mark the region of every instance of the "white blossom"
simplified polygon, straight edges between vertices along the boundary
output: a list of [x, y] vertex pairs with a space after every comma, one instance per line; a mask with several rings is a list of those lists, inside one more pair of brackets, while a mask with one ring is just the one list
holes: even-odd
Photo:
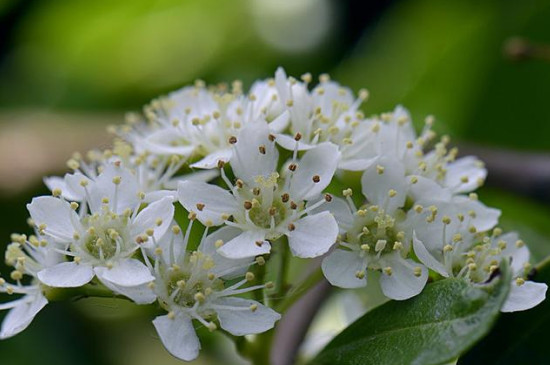
[[271, 309], [254, 300], [238, 297], [238, 295], [265, 288], [264, 284], [244, 287], [248, 282], [254, 280], [254, 275], [248, 271], [242, 280], [237, 278], [242, 277], [252, 262], [251, 259], [231, 260], [219, 255], [216, 251], [221, 242], [232, 239], [239, 234], [238, 230], [230, 227], [223, 228], [207, 236], [207, 229], [197, 250], [192, 252], [186, 251], [193, 219], [183, 237], [176, 224], [153, 249], [154, 263], [149, 263], [155, 276], [155, 282], [151, 287], [154, 291], [162, 308], [168, 313], [157, 317], [153, 322], [163, 344], [172, 355], [180, 359], [188, 361], [195, 359], [199, 354], [200, 343], [193, 326], [193, 319], [212, 331], [216, 329], [218, 322], [220, 327], [233, 335], [239, 336], [264, 332], [272, 328], [275, 322], [280, 319], [280, 315]]
[[377, 164], [370, 167], [364, 173], [361, 180], [362, 192], [368, 203], [357, 209], [351, 198], [353, 192], [349, 189], [343, 191], [347, 199], [347, 203], [339, 199], [330, 208], [339, 221], [341, 232], [339, 247], [323, 260], [322, 267], [325, 277], [334, 285], [346, 288], [355, 288], [367, 285], [368, 270], [380, 272], [380, 283], [383, 293], [389, 298], [399, 300], [407, 299], [420, 293], [427, 281], [428, 271], [425, 266], [409, 258], [411, 237], [408, 233], [406, 215], [403, 210], [407, 196], [409, 185], [404, 183], [404, 167], [399, 161], [392, 159], [379, 159]]
[[[48, 241], [39, 239], [34, 235], [30, 236], [16, 234], [12, 235], [13, 242], [8, 247], [5, 255], [6, 263], [14, 268], [10, 276], [17, 284], [10, 284], [0, 277], [0, 293], [6, 293], [10, 295], [21, 295], [16, 299], [0, 305], [0, 310], [10, 310], [4, 319], [0, 331], [0, 339], [6, 339], [16, 335], [26, 329], [31, 323], [36, 315], [47, 305], [48, 301], [43, 293], [43, 288], [36, 275], [39, 271], [57, 264], [62, 261], [62, 255], [48, 248]], [[22, 281], [25, 275], [31, 277], [29, 284], [23, 284]]]
[[238, 136], [240, 131], [249, 123], [259, 120], [267, 120], [273, 129], [278, 131], [284, 129], [288, 122], [288, 113], [283, 111], [275, 91], [275, 81], [255, 82], [249, 95], [243, 95], [239, 82], [234, 84], [233, 92], [229, 93], [222, 90], [209, 90], [199, 81], [194, 87], [185, 87], [162, 98], [153, 101], [145, 110], [146, 121], [130, 115], [127, 127], [120, 129], [119, 134], [133, 145], [138, 153], [150, 153], [157, 156], [168, 155], [178, 155], [184, 160], [198, 157], [199, 161], [193, 162], [190, 166], [209, 169], [216, 167], [219, 161], [228, 161], [231, 157], [231, 137]]
[[[171, 198], [163, 198], [140, 209], [142, 203], [135, 178], [128, 170], [116, 164], [107, 164], [94, 182], [83, 178], [79, 185], [84, 193], [89, 210], [81, 210], [79, 215], [75, 210], [79, 204], [66, 202], [62, 197], [46, 196], [35, 198], [27, 207], [41, 234], [53, 241], [57, 251], [72, 257], [72, 261], [63, 262], [40, 271], [37, 275], [41, 282], [52, 287], [78, 287], [90, 282], [95, 275], [105, 285], [116, 292], [127, 295], [124, 288], [140, 286], [154, 280], [148, 268], [141, 262], [133, 257], [140, 244], [160, 238], [167, 230], [172, 219], [174, 210]], [[150, 296], [142, 297], [136, 296], [130, 298], [137, 302], [144, 302], [155, 300]]]
[[537, 305], [545, 299], [547, 285], [526, 280], [527, 275], [531, 267], [529, 261], [529, 250], [515, 232], [503, 234], [501, 228], [495, 228], [500, 212], [494, 209], [485, 207], [474, 195], [469, 198], [461, 197], [454, 197], [447, 201], [432, 200], [437, 206], [437, 211], [427, 209], [410, 212], [414, 251], [421, 262], [444, 277], [452, 277], [463, 278], [474, 283], [486, 283], [498, 268], [501, 260], [510, 260], [513, 278], [508, 298], [500, 311], [511, 312], [529, 309]]
[[234, 185], [225, 177], [229, 190], [209, 184], [189, 181], [180, 183], [178, 190], [179, 201], [187, 210], [196, 213], [198, 219], [207, 226], [228, 225], [242, 231], [240, 235], [224, 243], [219, 252], [223, 255], [232, 258], [250, 257], [270, 252], [270, 241], [276, 240], [282, 236], [287, 236], [292, 254], [301, 257], [315, 257], [327, 252], [335, 241], [338, 229], [335, 219], [327, 210], [313, 215], [307, 213], [316, 207], [306, 207], [305, 202], [319, 195], [330, 182], [335, 171], [338, 159], [337, 147], [332, 144], [324, 143], [308, 151], [299, 159], [295, 155], [281, 172], [277, 172], [279, 157], [273, 138], [266, 123], [259, 122], [247, 126], [236, 141], [232, 157], [230, 161], [233, 172], [237, 179]]

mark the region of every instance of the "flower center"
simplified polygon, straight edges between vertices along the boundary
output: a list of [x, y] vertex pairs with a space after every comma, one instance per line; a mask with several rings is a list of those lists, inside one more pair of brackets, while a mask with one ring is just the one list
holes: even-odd
[[406, 249], [405, 235], [403, 231], [398, 231], [395, 226], [396, 218], [386, 214], [382, 211], [373, 212], [367, 209], [360, 209], [357, 213], [354, 226], [346, 235], [347, 242], [353, 244], [358, 245], [364, 255], [368, 255], [372, 258], [369, 261], [369, 266], [373, 269], [377, 269], [377, 262], [380, 256], [396, 251], [404, 254]]
[[277, 199], [272, 202], [271, 206], [267, 209], [263, 208], [261, 202], [258, 204], [253, 204], [252, 210], [250, 208], [249, 214], [251, 221], [257, 226], [262, 228], [269, 229], [273, 220], [275, 227], [285, 220], [287, 211], [287, 207], [285, 205], [280, 199]]
[[128, 221], [128, 217], [124, 215], [118, 215], [110, 212], [105, 214], [95, 214], [84, 219], [82, 223], [87, 227], [86, 235], [82, 238], [82, 248], [92, 256], [100, 260], [108, 260], [114, 257], [121, 252], [126, 251], [130, 238], [129, 231], [127, 225]]
[[215, 291], [219, 291], [224, 289], [224, 281], [207, 271], [215, 265], [210, 257], [199, 252], [194, 252], [187, 259], [190, 264], [184, 265], [185, 271], [178, 267], [172, 267], [167, 270], [165, 283], [168, 295], [173, 303], [186, 308], [192, 308], [197, 302], [201, 304], [205, 301], [207, 297]]

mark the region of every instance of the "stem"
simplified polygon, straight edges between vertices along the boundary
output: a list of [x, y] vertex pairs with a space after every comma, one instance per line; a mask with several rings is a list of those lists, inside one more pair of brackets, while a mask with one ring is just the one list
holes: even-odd
[[283, 296], [288, 288], [287, 279], [287, 272], [289, 264], [289, 258], [290, 260], [288, 241], [285, 235], [285, 238], [281, 240], [280, 245], [279, 243], [280, 249], [280, 258], [277, 283], [277, 288], [276, 295], [279, 297]]
[[104, 285], [92, 282], [81, 287], [73, 288], [60, 288], [44, 287], [43, 291], [45, 296], [50, 302], [74, 299], [76, 300], [85, 298], [94, 297], [112, 298], [129, 299], [123, 296], [115, 294], [109, 289], [104, 286]]
[[[260, 264], [255, 265], [254, 270], [254, 274], [256, 278], [256, 282], [261, 284], [265, 282], [266, 268], [267, 262], [263, 263], [265, 264], [259, 265]], [[253, 292], [254, 298], [257, 301], [261, 303], [265, 303], [265, 289], [261, 289], [263, 290], [256, 290]]]
[[290, 289], [282, 302], [275, 308], [278, 312], [283, 313], [285, 312], [298, 300], [313, 287], [319, 283], [323, 279], [323, 275], [322, 271], [320, 267], [318, 267], [300, 283], [290, 288]]

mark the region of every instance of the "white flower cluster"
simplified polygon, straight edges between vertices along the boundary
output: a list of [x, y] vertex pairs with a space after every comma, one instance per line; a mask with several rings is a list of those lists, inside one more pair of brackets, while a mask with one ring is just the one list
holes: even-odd
[[[200, 346], [193, 320], [214, 331], [218, 326], [235, 336], [261, 333], [272, 328], [281, 315], [245, 294], [270, 288], [273, 284], [258, 281], [252, 271], [267, 261], [273, 245], [288, 246], [292, 255], [305, 259], [325, 255], [321, 269], [330, 283], [341, 288], [358, 288], [376, 280], [389, 299], [404, 300], [419, 294], [429, 278], [459, 277], [479, 285], [489, 280], [503, 260], [511, 260], [515, 278], [503, 311], [525, 310], [545, 300], [546, 285], [526, 280], [530, 269], [528, 249], [515, 233], [504, 233], [496, 227], [500, 212], [481, 204], [473, 192], [487, 176], [482, 163], [473, 157], [456, 158], [458, 150], [450, 148], [447, 136], [437, 140], [429, 117], [422, 132], [417, 136], [408, 112], [400, 106], [390, 113], [366, 118], [359, 109], [368, 92], [361, 90], [358, 97], [323, 74], [318, 85], [310, 89], [311, 75], [305, 74], [300, 81], [287, 76], [280, 68], [273, 79], [256, 82], [247, 95], [236, 82], [229, 93], [226, 86], [207, 88], [201, 81], [152, 102], [142, 115], [129, 115], [126, 124], [112, 129], [120, 137], [111, 151], [91, 151], [86, 158], [76, 155], [67, 163], [73, 172], [45, 180], [53, 195], [34, 198], [28, 206], [34, 235], [14, 234], [6, 253], [13, 285], [0, 278], [0, 292], [23, 295], [19, 299], [0, 305], [0, 309], [12, 309], [3, 322], [0, 337], [5, 339], [24, 330], [47, 303], [53, 288], [101, 287], [140, 304], [158, 303], [167, 313], [152, 321], [164, 345], [174, 356], [187, 361], [197, 357]], [[179, 204], [188, 212], [187, 226], [176, 220], [175, 208]], [[201, 241], [190, 244], [193, 226], [204, 230]]]

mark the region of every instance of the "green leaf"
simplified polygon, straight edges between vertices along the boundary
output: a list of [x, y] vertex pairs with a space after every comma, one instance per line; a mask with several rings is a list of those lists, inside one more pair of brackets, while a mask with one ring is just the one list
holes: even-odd
[[377, 365], [414, 364], [426, 365], [448, 363], [456, 358], [480, 339], [487, 333], [499, 314], [499, 310], [509, 291], [510, 275], [507, 265], [503, 264], [502, 273], [484, 286], [473, 286], [462, 280], [452, 278], [439, 281], [428, 285], [420, 295], [405, 301], [391, 301], [369, 312], [338, 335], [310, 364], [368, 365], [373, 364]]
[[[497, 364], [501, 365], [514, 364], [545, 364], [549, 362], [550, 357], [548, 349], [548, 328], [550, 328], [550, 301], [547, 299], [536, 307], [527, 311], [503, 314], [497, 322], [492, 333], [479, 343], [458, 362], [462, 365], [472, 365], [479, 364], [488, 365]], [[550, 257], [537, 266], [536, 273], [531, 280], [550, 284]]]

